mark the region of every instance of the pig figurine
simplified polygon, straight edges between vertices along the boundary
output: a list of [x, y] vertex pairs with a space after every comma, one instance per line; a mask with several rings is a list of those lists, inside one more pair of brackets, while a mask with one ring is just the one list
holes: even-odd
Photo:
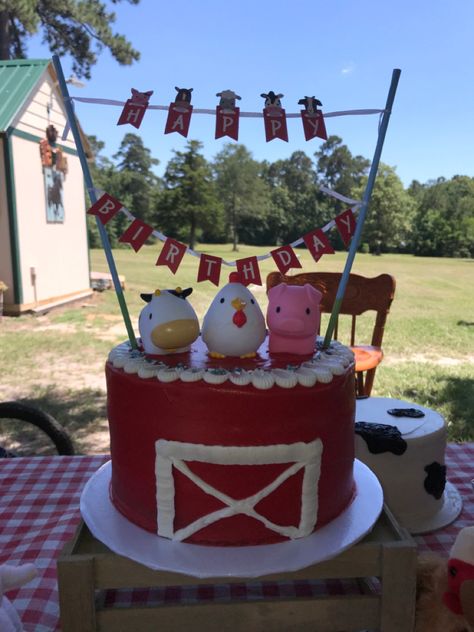
[[308, 283], [303, 286], [291, 285], [283, 283], [271, 288], [268, 293], [269, 302], [267, 312], [267, 323], [269, 331], [269, 353], [289, 353], [301, 355], [314, 354], [316, 335], [319, 331], [320, 319], [320, 302], [323, 294]]

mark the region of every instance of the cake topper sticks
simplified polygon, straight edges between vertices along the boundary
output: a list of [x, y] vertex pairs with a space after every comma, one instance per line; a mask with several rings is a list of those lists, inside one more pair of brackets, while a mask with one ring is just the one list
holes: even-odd
[[376, 177], [386, 133], [401, 71], [400, 69], [394, 69], [392, 73], [392, 77], [385, 107], [380, 124], [377, 142], [365, 189], [354, 235], [353, 235], [348, 255], [343, 273], [339, 284], [324, 340], [323, 345], [325, 349], [329, 346], [335, 327], [345, 292], [353, 262], [360, 242], [365, 218], [367, 211]]
[[[73, 135], [84, 176], [89, 196], [93, 204], [98, 200], [94, 187], [92, 179], [76, 119], [74, 113], [66, 82], [59, 57], [58, 55], [53, 55], [53, 62], [59, 82], [59, 86], [62, 94], [66, 111], [68, 122]], [[107, 233], [104, 226], [97, 216], [96, 218], [97, 225], [113, 282], [117, 298], [122, 314], [129, 339], [132, 348], [137, 349], [138, 347], [131, 321], [119, 278]]]

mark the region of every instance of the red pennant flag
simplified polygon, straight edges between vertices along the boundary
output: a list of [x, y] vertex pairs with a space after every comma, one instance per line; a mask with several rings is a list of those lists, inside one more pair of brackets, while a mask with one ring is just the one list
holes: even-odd
[[242, 283], [246, 286], [252, 283], [259, 285], [263, 285], [262, 284], [257, 257], [252, 257], [245, 258], [236, 261], [236, 267], [241, 279], [242, 279]]
[[105, 192], [89, 209], [86, 213], [99, 217], [100, 221], [104, 225], [114, 217], [115, 215], [123, 206], [120, 202]]
[[188, 104], [184, 105], [175, 103], [170, 103], [165, 129], [165, 134], [176, 132], [187, 138], [193, 106]]
[[335, 252], [324, 232], [320, 229], [317, 229], [303, 236], [304, 242], [316, 262], [320, 259], [323, 254], [334, 254]]
[[271, 254], [280, 272], [284, 275], [291, 268], [302, 268], [301, 264], [296, 255], [292, 247], [288, 245], [289, 246], [283, 246], [271, 251], [270, 255]]
[[238, 140], [240, 108], [234, 108], [234, 110], [224, 109], [217, 105], [216, 110], [216, 126], [215, 137], [216, 139], [227, 136], [237, 141]]
[[346, 247], [348, 246], [353, 235], [355, 231], [356, 225], [354, 214], [352, 209], [348, 209], [342, 213], [335, 218], [335, 222], [340, 235]]
[[300, 110], [306, 142], [316, 137], [318, 137], [327, 140], [327, 134], [325, 126], [324, 117], [321, 111], [310, 113], [305, 110]]
[[211, 281], [214, 285], [218, 286], [219, 282], [222, 260], [221, 258], [206, 254], [202, 254], [200, 257], [200, 261], [198, 273], [197, 282], [201, 282], [207, 280]]
[[155, 266], [167, 265], [171, 271], [175, 274], [187, 249], [187, 246], [171, 238], [167, 238], [164, 244]]
[[154, 229], [139, 219], [135, 219], [121, 236], [118, 242], [124, 243], [128, 243], [131, 245], [135, 252], [138, 252]]
[[132, 97], [127, 100], [117, 123], [117, 125], [130, 124], [138, 129], [143, 119], [145, 112], [148, 107], [148, 103], [149, 99], [153, 93], [153, 91], [144, 92], [140, 92], [132, 88]]
[[263, 109], [266, 139], [267, 143], [275, 138], [279, 138], [288, 142], [288, 136], [286, 120], [286, 113], [283, 108], [267, 107]]

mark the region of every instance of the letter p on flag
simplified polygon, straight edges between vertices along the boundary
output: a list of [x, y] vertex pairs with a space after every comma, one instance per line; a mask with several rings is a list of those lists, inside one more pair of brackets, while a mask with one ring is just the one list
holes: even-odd
[[103, 225], [107, 224], [123, 206], [120, 202], [105, 192], [89, 209], [86, 213], [97, 216]]

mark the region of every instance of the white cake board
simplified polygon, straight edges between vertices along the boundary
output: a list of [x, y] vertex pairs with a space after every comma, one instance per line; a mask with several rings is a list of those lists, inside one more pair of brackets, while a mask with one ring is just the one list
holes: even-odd
[[370, 531], [380, 515], [383, 504], [383, 492], [377, 478], [367, 466], [356, 460], [354, 464], [354, 475], [357, 491], [354, 499], [350, 506], [334, 520], [307, 537], [275, 544], [232, 547], [198, 545], [169, 540], [146, 531], [127, 520], [113, 505], [109, 496], [109, 487], [111, 475], [111, 462], [104, 464], [91, 478], [86, 485], [81, 496], [80, 507], [83, 518], [92, 534], [117, 554], [125, 556], [154, 570], [171, 571], [201, 578], [212, 577], [257, 577], [275, 573], [295, 571], [335, 556], [358, 542]]
[[419, 535], [431, 532], [442, 528], [454, 522], [461, 512], [463, 504], [461, 496], [459, 492], [453, 484], [447, 480], [443, 494], [443, 502], [441, 508], [433, 515], [427, 518], [413, 517], [399, 518], [400, 523], [413, 535]]

